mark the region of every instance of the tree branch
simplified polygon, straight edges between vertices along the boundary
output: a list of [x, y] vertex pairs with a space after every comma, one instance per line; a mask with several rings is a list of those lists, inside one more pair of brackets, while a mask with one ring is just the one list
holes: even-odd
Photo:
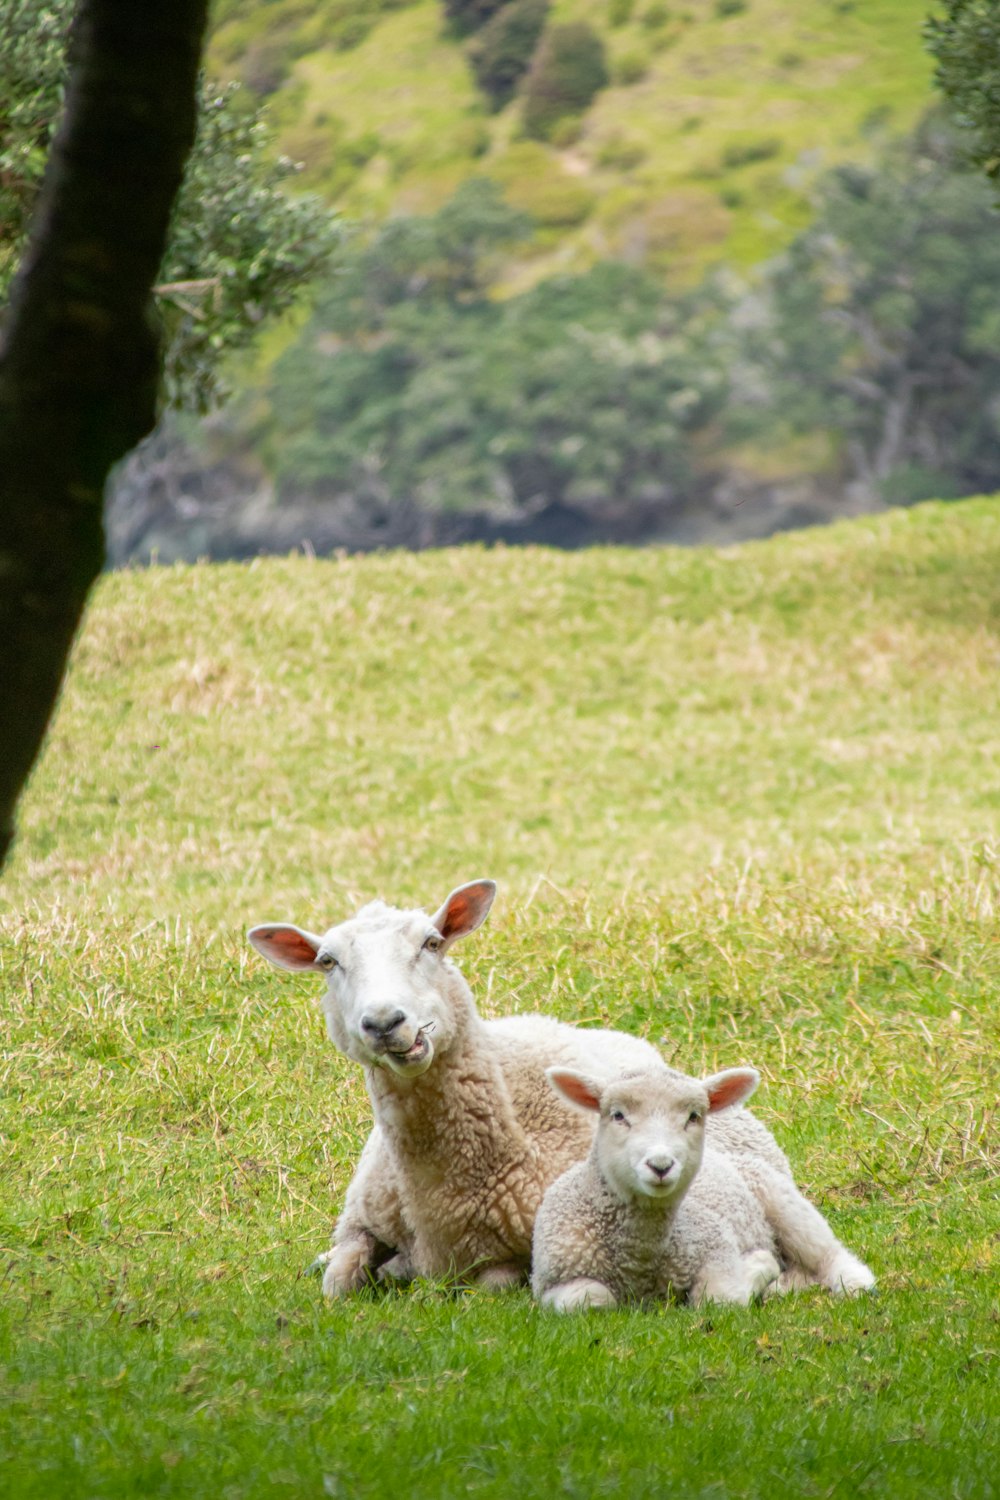
[[109, 468], [154, 426], [159, 372], [158, 342], [150, 312], [150, 291], [162, 259], [172, 206], [195, 133], [197, 76], [208, 0], [160, 0], [154, 7], [131, 0], [81, 0], [75, 27], [75, 52], [63, 123], [54, 143], [32, 235], [12, 296], [0, 356], [0, 700], [0, 866], [12, 841], [14, 805], [43, 740], [89, 589], [104, 563], [102, 491]]

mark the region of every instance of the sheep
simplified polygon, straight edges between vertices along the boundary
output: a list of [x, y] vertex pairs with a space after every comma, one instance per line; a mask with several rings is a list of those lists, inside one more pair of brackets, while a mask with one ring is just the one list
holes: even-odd
[[[376, 1121], [353, 1176], [324, 1266], [323, 1292], [336, 1297], [380, 1281], [457, 1275], [497, 1289], [527, 1279], [534, 1216], [547, 1185], [590, 1150], [595, 1121], [554, 1095], [545, 1078], [546, 1066], [578, 1067], [600, 1081], [662, 1062], [652, 1044], [613, 1030], [580, 1030], [540, 1014], [482, 1020], [465, 981], [447, 955], [453, 943], [479, 926], [488, 914], [497, 887], [480, 879], [454, 889], [434, 916], [374, 902], [321, 937], [287, 923], [262, 923], [248, 937], [257, 951], [281, 968], [325, 974], [327, 987], [322, 1000], [329, 1037], [342, 1052], [363, 1066]], [[791, 1178], [787, 1162], [766, 1127], [745, 1110], [722, 1113], [710, 1126], [715, 1144], [733, 1156], [748, 1175], [770, 1168]]]
[[822, 1215], [798, 1192], [790, 1173], [758, 1159], [746, 1173], [739, 1153], [722, 1151], [707, 1137], [706, 1121], [723, 1112], [744, 1113], [740, 1107], [756, 1088], [760, 1076], [750, 1067], [733, 1068], [699, 1080], [660, 1064], [605, 1082], [558, 1066], [546, 1070], [551, 1084], [563, 1098], [599, 1118], [591, 1153], [549, 1186], [537, 1215], [534, 1233], [532, 1289], [540, 1304], [562, 1312], [674, 1295], [697, 1304], [707, 1299], [744, 1304], [771, 1292], [820, 1282], [834, 1292], [856, 1293], [874, 1286], [873, 1274], [836, 1239]]
[[497, 889], [491, 880], [478, 880], [456, 888], [433, 916], [374, 902], [321, 937], [281, 922], [259, 924], [247, 936], [256, 950], [281, 968], [325, 974], [323, 1005], [329, 1037], [344, 1054], [363, 1065], [376, 1121], [348, 1190], [324, 1269], [323, 1290], [329, 1296], [346, 1295], [372, 1282], [455, 1276], [493, 1289], [527, 1280], [534, 1217], [547, 1185], [589, 1150], [594, 1122], [556, 1096], [544, 1078], [547, 1065], [578, 1067], [608, 1081], [624, 1069], [648, 1066], [659, 1058], [651, 1044], [619, 1032], [578, 1029], [540, 1014], [485, 1020], [478, 1015], [468, 985], [447, 955], [452, 944], [484, 921]]

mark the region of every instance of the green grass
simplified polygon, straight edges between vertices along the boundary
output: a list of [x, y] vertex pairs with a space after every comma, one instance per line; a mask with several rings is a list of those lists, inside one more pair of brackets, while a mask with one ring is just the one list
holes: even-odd
[[[478, 551], [154, 570], [102, 579], [4, 882], [0, 1067], [0, 1492], [14, 1496], [735, 1496], [994, 1496], [1000, 1336], [997, 1260], [1000, 745], [1000, 505], [986, 500], [911, 510], [731, 550]], [[644, 1033], [692, 1071], [750, 1060], [764, 1072], [758, 1107], [788, 1151], [801, 1183], [880, 1278], [879, 1298], [846, 1305], [809, 1293], [749, 1310], [665, 1308], [556, 1320], [518, 1293], [497, 1299], [435, 1287], [327, 1308], [302, 1270], [324, 1242], [368, 1125], [361, 1077], [324, 1041], [313, 981], [276, 974], [245, 948], [243, 928], [271, 916], [321, 928], [373, 894], [428, 903], [478, 873], [501, 879], [499, 910], [458, 955], [486, 1013], [535, 1008]]]
[[[818, 172], [836, 162], [870, 155], [872, 129], [904, 133], [931, 103], [931, 62], [921, 43], [927, 0], [752, 0], [737, 14], [721, 15], [712, 0], [679, 0], [661, 25], [646, 24], [658, 7], [640, 0], [626, 25], [611, 25], [608, 0], [555, 0], [553, 21], [587, 20], [603, 38], [613, 72], [623, 59], [640, 61], [642, 77], [602, 90], [584, 119], [580, 139], [564, 151], [545, 147], [553, 185], [566, 176], [590, 195], [593, 210], [580, 221], [541, 235], [529, 258], [510, 267], [503, 288], [516, 290], [554, 271], [583, 268], [609, 255], [643, 260], [680, 282], [691, 281], [717, 261], [748, 268], [779, 251], [812, 218], [811, 189]], [[273, 99], [285, 149], [306, 163], [305, 182], [331, 193], [351, 216], [379, 217], [390, 211], [434, 211], [469, 174], [494, 173], [515, 200], [537, 190], [538, 171], [517, 173], [518, 101], [492, 116], [473, 82], [461, 44], [444, 30], [439, 0], [420, 0], [383, 16], [360, 45], [345, 52], [305, 41], [316, 32], [315, 17], [289, 23], [305, 48]], [[258, 36], [269, 34], [299, 0], [278, 0], [267, 6], [246, 6], [244, 19], [221, 19], [210, 56], [215, 71], [238, 74]], [[345, 180], [344, 141], [375, 133], [381, 148]]]

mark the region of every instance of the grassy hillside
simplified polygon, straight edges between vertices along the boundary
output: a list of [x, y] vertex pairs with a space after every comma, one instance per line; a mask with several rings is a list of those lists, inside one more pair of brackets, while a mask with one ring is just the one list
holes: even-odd
[[[901, 512], [732, 550], [465, 551], [120, 573], [101, 580], [48, 746], [23, 809], [21, 839], [3, 887], [0, 1205], [0, 1491], [29, 1496], [525, 1495], [992, 1496], [996, 1485], [989, 1435], [1000, 1416], [995, 1374], [998, 985], [1000, 507], [987, 500]], [[321, 927], [372, 894], [431, 903], [462, 879], [487, 872], [502, 881], [498, 914], [457, 955], [487, 1013], [532, 1008], [645, 1033], [691, 1070], [753, 1060], [765, 1075], [760, 1101], [806, 1188], [881, 1278], [879, 1299], [845, 1306], [811, 1293], [749, 1310], [635, 1310], [562, 1322], [536, 1312], [525, 1292], [496, 1300], [435, 1287], [327, 1308], [300, 1271], [323, 1244], [368, 1124], [361, 1078], [323, 1039], [312, 981], [276, 974], [247, 951], [242, 930], [270, 916]]]
[[504, 182], [512, 202], [535, 211], [547, 226], [530, 263], [511, 273], [514, 286], [554, 268], [581, 267], [609, 254], [644, 260], [683, 279], [715, 260], [751, 265], [779, 248], [809, 218], [809, 186], [818, 168], [867, 153], [866, 135], [879, 128], [906, 130], [930, 100], [930, 66], [920, 38], [927, 0], [746, 0], [745, 4], [698, 0], [666, 5], [659, 0], [554, 0], [553, 21], [586, 19], [604, 39], [613, 79], [584, 117], [580, 138], [557, 148], [519, 141], [519, 102], [490, 115], [470, 73], [461, 43], [446, 32], [439, 0], [427, 0], [382, 12], [361, 0], [304, 9], [296, 0], [231, 0], [220, 6], [210, 65], [223, 76], [266, 77], [284, 146], [307, 165], [306, 181], [332, 194], [353, 216], [436, 209], [470, 173], [486, 171]]

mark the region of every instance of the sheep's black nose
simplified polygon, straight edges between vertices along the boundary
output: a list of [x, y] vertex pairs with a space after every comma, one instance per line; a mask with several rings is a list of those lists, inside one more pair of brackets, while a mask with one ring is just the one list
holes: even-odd
[[647, 1164], [654, 1174], [662, 1180], [668, 1175], [674, 1164], [673, 1159], [669, 1160], [663, 1165], [662, 1158], [656, 1161], [647, 1160]]
[[366, 1014], [361, 1018], [361, 1025], [362, 1029], [376, 1039], [387, 1037], [397, 1026], [405, 1020], [405, 1012], [398, 1010], [387, 1019], [383, 1021]]

